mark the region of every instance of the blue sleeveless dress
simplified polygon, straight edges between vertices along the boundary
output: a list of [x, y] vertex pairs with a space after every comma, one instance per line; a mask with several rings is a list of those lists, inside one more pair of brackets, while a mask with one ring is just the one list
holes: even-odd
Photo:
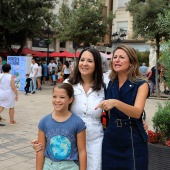
[[[148, 148], [147, 144], [148, 138], [147, 134], [144, 129], [142, 121], [142, 115], [140, 119], [130, 118], [122, 112], [115, 108], [110, 109], [110, 120], [107, 129], [105, 130], [104, 137], [102, 145], [102, 170], [148, 170]], [[138, 89], [145, 81], [141, 80], [140, 82], [133, 83], [127, 80], [119, 90], [119, 84], [117, 79], [113, 82], [110, 81], [106, 93], [106, 99], [117, 99], [121, 101], [130, 105], [134, 105]]]

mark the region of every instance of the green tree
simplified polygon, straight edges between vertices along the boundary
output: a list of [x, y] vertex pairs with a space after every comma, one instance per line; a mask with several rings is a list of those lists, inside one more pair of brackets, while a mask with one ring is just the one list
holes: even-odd
[[[52, 10], [55, 6], [56, 2], [56, 0], [1, 0], [0, 3], [0, 41], [1, 49], [5, 49], [12, 55], [19, 55], [25, 45], [27, 40], [37, 36], [40, 37], [42, 36], [43, 32], [42, 30], [49, 24], [54, 25], [55, 20], [55, 16], [52, 11]], [[16, 53], [12, 48], [12, 45], [19, 45], [20, 47]]]
[[[157, 62], [159, 57], [160, 47], [160, 41], [162, 37], [167, 37], [168, 33], [166, 30], [164, 31], [157, 25], [158, 17], [159, 15], [164, 13], [164, 9], [168, 9], [169, 0], [144, 0], [130, 0], [127, 4], [127, 11], [129, 11], [133, 17], [133, 25], [134, 37], [140, 36], [143, 37], [148, 40], [155, 40], [156, 42], [156, 64]], [[159, 96], [158, 83], [158, 78], [156, 78], [156, 86], [157, 96]], [[158, 75], [158, 69], [156, 69], [156, 75]]]
[[165, 32], [169, 33], [170, 36], [170, 4], [169, 7], [166, 9], [164, 9], [164, 12], [160, 14], [158, 14], [158, 19], [156, 23], [160, 29], [161, 34], [162, 33]]
[[83, 43], [87, 43], [95, 45], [97, 42], [101, 41], [101, 38], [106, 34], [111, 34], [106, 28], [111, 27], [114, 16], [113, 12], [110, 13], [108, 17], [104, 16], [103, 13], [104, 5], [102, 0], [95, 0], [97, 1], [91, 0], [73, 0], [72, 6], [70, 8], [68, 5], [65, 1], [63, 3], [60, 9], [59, 8], [59, 13], [57, 18], [56, 31], [57, 32], [56, 36], [61, 42], [69, 40], [74, 42], [74, 46], [75, 52], [79, 46], [79, 44]]
[[149, 51], [145, 51], [141, 52], [137, 50], [136, 49], [138, 56], [139, 65], [142, 65], [142, 63], [146, 63], [147, 67], [149, 64]]
[[166, 80], [165, 80], [168, 87], [170, 90], [170, 40], [166, 42], [161, 45], [162, 49], [161, 51], [161, 55], [159, 59], [159, 62], [164, 66], [165, 70], [165, 74]]

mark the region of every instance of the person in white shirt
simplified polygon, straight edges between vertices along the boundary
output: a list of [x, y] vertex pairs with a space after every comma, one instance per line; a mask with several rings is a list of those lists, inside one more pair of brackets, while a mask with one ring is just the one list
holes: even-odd
[[148, 68], [144, 62], [142, 65], [142, 66], [139, 67], [139, 70], [143, 77], [144, 75], [145, 79], [147, 76]]
[[36, 63], [34, 58], [32, 58], [31, 62], [32, 62], [31, 66], [30, 77], [32, 80], [30, 83], [30, 92], [31, 90], [33, 95], [34, 94], [36, 93], [36, 82], [38, 74], [37, 75], [38, 71], [38, 64]]

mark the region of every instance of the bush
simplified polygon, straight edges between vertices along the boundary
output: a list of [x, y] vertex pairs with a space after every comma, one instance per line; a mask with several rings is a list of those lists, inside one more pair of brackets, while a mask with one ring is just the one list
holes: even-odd
[[[151, 131], [152, 132], [148, 132], [151, 134], [148, 134], [150, 139], [149, 139], [150, 141], [148, 142], [161, 144], [163, 145], [169, 145], [170, 135], [170, 102], [168, 101], [166, 101], [164, 106], [163, 106], [160, 104], [158, 104], [158, 109], [155, 114], [152, 120], [153, 122], [153, 127], [155, 131], [155, 133]], [[168, 144], [167, 143], [168, 141]]]
[[164, 66], [165, 70], [166, 83], [169, 89], [170, 89], [170, 40], [166, 42], [167, 43], [162, 44], [161, 49], [162, 47], [161, 51], [161, 55], [159, 61], [163, 66]]

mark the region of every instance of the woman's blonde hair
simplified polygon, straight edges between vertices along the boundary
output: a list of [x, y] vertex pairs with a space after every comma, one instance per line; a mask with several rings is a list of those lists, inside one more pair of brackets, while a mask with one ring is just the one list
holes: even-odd
[[109, 75], [110, 80], [114, 81], [114, 80], [117, 76], [117, 72], [114, 70], [112, 65], [113, 63], [113, 58], [116, 51], [116, 50], [120, 49], [124, 51], [125, 51], [129, 58], [129, 60], [131, 64], [130, 68], [129, 66], [128, 74], [128, 78], [131, 82], [135, 82], [141, 80], [143, 80], [143, 76], [142, 78], [140, 71], [139, 70], [139, 65], [137, 53], [135, 49], [127, 45], [122, 45], [124, 44], [117, 46], [113, 52], [112, 60], [111, 61], [111, 70], [110, 77]]

